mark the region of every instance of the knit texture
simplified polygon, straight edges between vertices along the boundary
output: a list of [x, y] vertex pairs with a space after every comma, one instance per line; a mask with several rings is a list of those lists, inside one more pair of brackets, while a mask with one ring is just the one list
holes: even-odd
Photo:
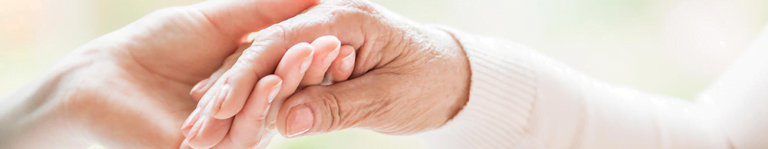
[[[453, 35], [463, 47], [469, 60], [471, 69], [471, 83], [468, 103], [455, 117], [440, 128], [423, 134], [428, 141], [436, 148], [510, 148], [519, 143], [527, 134], [527, 125], [536, 94], [535, 84], [536, 79], [530, 63], [532, 55], [529, 49], [513, 42], [469, 35], [448, 28], [440, 27]], [[495, 47], [501, 45], [505, 47]]]

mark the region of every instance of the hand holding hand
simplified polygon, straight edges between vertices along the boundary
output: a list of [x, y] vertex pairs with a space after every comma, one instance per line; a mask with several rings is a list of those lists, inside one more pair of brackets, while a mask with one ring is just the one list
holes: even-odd
[[[349, 0], [328, 0], [302, 14], [261, 31], [254, 42], [237, 61], [232, 69], [226, 71], [226, 77], [219, 78], [216, 84], [231, 83], [230, 88], [242, 88], [238, 91], [231, 90], [224, 101], [245, 101], [246, 97], [256, 95], [250, 91], [258, 78], [267, 74], [255, 74], [250, 72], [262, 72], [280, 61], [276, 57], [289, 54], [284, 50], [290, 45], [308, 41], [326, 35], [337, 36], [342, 44], [349, 45], [356, 51], [356, 59], [350, 80], [327, 86], [310, 86], [294, 94], [297, 85], [283, 85], [281, 91], [273, 101], [265, 119], [237, 121], [232, 122], [232, 127], [240, 125], [275, 126], [283, 136], [293, 137], [317, 134], [353, 127], [364, 128], [388, 134], [407, 134], [419, 132], [439, 127], [454, 116], [467, 101], [469, 84], [469, 65], [465, 54], [452, 36], [444, 31], [412, 22], [394, 14], [376, 5], [365, 1]], [[211, 146], [220, 140], [242, 132], [233, 129], [227, 136], [220, 133], [205, 134], [206, 138], [195, 141], [197, 147]], [[214, 84], [203, 97], [203, 101], [209, 101], [223, 86]], [[253, 147], [258, 141], [229, 141], [220, 143], [230, 143], [234, 146]], [[209, 122], [205, 129], [213, 130], [217, 129], [226, 130], [227, 126]], [[226, 118], [237, 112], [227, 112], [221, 115], [217, 112], [213, 117]], [[267, 136], [250, 133], [257, 136], [237, 136], [253, 138], [257, 140]], [[251, 129], [252, 132], [263, 132], [263, 129]], [[245, 114], [243, 109], [238, 115]]]
[[[257, 84], [250, 85], [253, 90], [244, 101], [239, 101], [235, 98], [228, 98], [231, 89], [229, 80], [224, 80], [221, 90], [213, 92], [214, 96], [200, 102], [197, 109], [191, 114], [182, 127], [187, 138], [188, 144], [197, 148], [210, 148], [215, 144], [214, 148], [253, 148], [258, 145], [264, 147], [275, 131], [264, 124], [264, 120], [271, 103], [278, 93], [286, 92], [290, 93], [309, 85], [329, 84], [333, 81], [338, 82], [346, 79], [351, 73], [354, 62], [354, 49], [349, 46], [340, 46], [339, 40], [332, 36], [324, 36], [316, 39], [310, 44], [306, 43], [299, 43], [288, 49], [280, 61], [274, 75], [269, 75], [260, 79]], [[225, 63], [211, 78], [216, 79], [223, 79], [231, 75], [222, 72], [229, 70], [243, 51], [249, 45], [244, 45], [238, 52], [230, 56]], [[198, 83], [191, 93], [197, 99], [210, 89], [213, 83], [207, 79]], [[218, 118], [223, 112], [228, 114], [222, 118]], [[182, 143], [182, 148], [190, 146]]]
[[[316, 4], [317, 0], [219, 0], [204, 2], [190, 6], [172, 7], [156, 11], [120, 29], [93, 40], [78, 49], [55, 66], [53, 72], [29, 88], [13, 95], [8, 99], [18, 99], [23, 105], [14, 106], [14, 111], [0, 113], [0, 117], [16, 119], [12, 121], [1, 121], [15, 123], [19, 119], [28, 119], [15, 130], [20, 135], [11, 137], [18, 141], [2, 141], [0, 146], [13, 146], [15, 142], [22, 144], [31, 140], [46, 140], [39, 136], [45, 136], [47, 140], [68, 134], [67, 138], [86, 138], [94, 140], [80, 140], [86, 144], [96, 142], [111, 148], [174, 148], [180, 145], [184, 137], [179, 129], [184, 119], [194, 108], [194, 102], [188, 93], [193, 84], [207, 77], [222, 65], [225, 58], [233, 53], [248, 33], [262, 29], [295, 15]], [[76, 133], [55, 133], [45, 130], [59, 130]], [[33, 134], [27, 132], [51, 132], [50, 134]], [[29, 116], [18, 119], [18, 115]], [[5, 138], [3, 133], [0, 137]]]

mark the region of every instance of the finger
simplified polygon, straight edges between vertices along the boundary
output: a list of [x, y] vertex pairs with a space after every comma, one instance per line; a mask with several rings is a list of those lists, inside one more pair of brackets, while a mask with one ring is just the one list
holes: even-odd
[[[226, 71], [203, 96], [198, 104], [197, 108], [204, 108], [210, 103], [219, 103], [217, 102], [210, 102], [225, 86], [232, 89], [225, 97], [240, 102], [244, 101], [252, 90], [257, 79], [274, 72], [279, 69], [286, 69], [287, 66], [278, 66], [284, 56], [293, 55], [285, 52], [297, 50], [289, 50], [288, 43], [299, 45], [300, 49], [305, 49], [303, 53], [299, 52], [308, 57], [311, 64], [312, 52], [313, 50], [311, 45], [307, 43], [299, 44], [293, 41], [302, 41], [300, 40], [293, 40], [290, 42], [285, 42], [285, 32], [279, 27], [275, 26], [261, 31], [256, 36], [254, 42], [249, 48], [245, 50], [235, 63], [232, 68]], [[298, 84], [304, 72], [300, 72], [303, 73], [296, 79], [285, 78], [285, 74], [277, 75], [284, 79], [283, 88], [291, 88], [287, 86], [293, 86], [293, 89], [289, 90], [292, 94]], [[216, 114], [217, 118], [231, 117], [237, 111], [229, 111], [231, 112], [220, 114]], [[281, 91], [275, 99], [285, 99], [289, 94]], [[312, 50], [306, 50], [308, 46]], [[292, 66], [300, 66], [298, 63]], [[219, 108], [213, 108], [218, 112]]]
[[243, 143], [235, 142], [237, 141], [232, 141], [231, 137], [228, 135], [222, 142], [211, 148], [214, 149], [224, 149], [239, 148], [260, 149], [264, 149], [269, 143], [273, 137], [278, 132], [275, 130], [267, 130], [269, 131], [265, 131], [254, 137], [258, 138], [253, 140], [248, 140], [252, 142], [258, 142], [254, 145], [247, 146], [243, 146]]
[[[286, 48], [298, 43], [310, 41], [322, 36], [331, 35], [338, 37], [342, 44], [353, 46], [356, 51], [356, 56], [363, 60], [356, 60], [355, 68], [352, 76], [359, 75], [375, 67], [392, 60], [400, 50], [394, 51], [380, 51], [387, 46], [395, 33], [390, 32], [382, 23], [372, 23], [380, 20], [376, 17], [367, 17], [368, 13], [375, 13], [371, 11], [360, 12], [356, 11], [349, 11], [358, 9], [345, 9], [352, 7], [370, 10], [371, 6], [367, 2], [362, 2], [358, 5], [345, 5], [336, 1], [324, 1], [327, 7], [314, 7], [301, 14], [260, 31], [255, 37], [255, 42], [240, 58], [231, 71], [239, 71], [250, 72], [245, 74], [256, 74], [256, 76], [263, 76], [271, 72], [280, 61], [280, 56], [284, 55]], [[272, 104], [266, 122], [274, 123], [278, 109], [282, 107], [282, 101], [290, 95], [281, 91]], [[248, 84], [254, 84], [255, 79], [238, 79], [232, 77], [233, 82], [251, 82]], [[284, 78], [283, 88], [286, 88], [288, 79]], [[203, 100], [208, 99], [210, 95], [204, 95]], [[329, 18], [327, 19], [316, 19], [318, 18]]]
[[242, 54], [244, 50], [248, 48], [252, 43], [253, 42], [247, 42], [242, 44], [241, 44], [237, 50], [236, 49], [235, 53], [227, 57], [221, 67], [210, 76], [210, 77], [203, 80], [196, 84], [190, 92], [190, 94], [193, 98], [195, 101], [199, 101], [206, 92], [212, 87], [214, 83], [221, 75], [232, 67], [237, 60]]
[[182, 149], [193, 149], [190, 145], [189, 147], [187, 140], [184, 140], [180, 146], [179, 148]]
[[253, 147], [253, 149], [262, 149], [266, 148], [270, 141], [274, 138], [275, 134], [277, 134], [277, 130], [271, 130], [262, 135], [262, 137], [259, 142], [257, 146]]
[[[279, 63], [284, 56], [289, 55], [286, 51], [289, 51], [289, 47], [281, 40], [277, 40], [280, 38], [282, 31], [278, 28], [273, 27], [261, 31], [257, 34], [251, 47], [247, 48], [231, 68], [224, 73], [220, 79], [216, 80], [214, 84], [203, 96], [198, 104], [197, 108], [202, 108], [206, 106], [216, 93], [216, 91], [221, 89], [225, 84], [229, 85], [233, 88], [232, 93], [227, 96], [229, 98], [236, 98], [237, 101], [244, 101], [252, 89], [257, 79], [262, 77], [275, 71]], [[232, 112], [224, 114], [216, 115], [223, 117], [230, 116], [237, 112]], [[290, 48], [293, 48], [297, 45], [301, 45], [305, 47], [313, 47], [305, 42], [304, 44], [297, 44]]]
[[240, 38], [251, 32], [257, 31], [276, 23], [294, 16], [300, 13], [311, 6], [318, 4], [320, 0], [217, 0], [213, 1], [205, 1], [191, 6], [197, 9], [211, 22], [211, 24], [226, 35], [235, 38]]
[[[266, 49], [276, 49], [287, 44], [292, 44], [307, 41], [311, 41], [325, 35], [332, 35], [338, 37], [344, 37], [340, 39], [341, 43], [350, 45], [354, 47], [361, 47], [365, 43], [369, 45], [376, 45], [373, 41], [366, 43], [364, 36], [360, 30], [343, 30], [349, 28], [361, 28], [355, 24], [347, 24], [343, 23], [339, 24], [327, 24], [315, 22], [312, 22], [319, 15], [326, 15], [320, 11], [318, 12], [308, 12], [280, 23], [261, 32], [256, 37], [257, 41], [266, 41], [264, 42], [255, 43], [254, 45], [259, 45], [258, 48], [252, 47], [255, 50], [261, 51], [262, 55], [268, 55], [279, 54], [280, 51]], [[282, 89], [272, 104], [266, 120], [269, 128], [273, 128], [277, 113], [283, 102], [286, 98], [293, 94], [284, 93]], [[275, 62], [261, 55], [261, 61], [265, 64], [272, 65], [268, 63]], [[333, 26], [333, 28], [329, 28], [328, 26]], [[335, 30], [336, 27], [340, 30]]]
[[[289, 49], [283, 57], [281, 62], [277, 68], [276, 73], [280, 78], [284, 78], [284, 86], [293, 86], [294, 90], [296, 86], [292, 84], [299, 84], [300, 79], [295, 76], [303, 76], [303, 75], [312, 59], [313, 47], [307, 43], [299, 43]], [[226, 84], [231, 84], [231, 92], [229, 97], [221, 98], [214, 98], [214, 99], [211, 111], [203, 111], [213, 114], [214, 118], [224, 119], [232, 117], [241, 110], [252, 90], [255, 82], [250, 84], [239, 82], [233, 82], [237, 80], [227, 81], [225, 78], [224, 83], [224, 87], [222, 87], [222, 91], [228, 88]], [[253, 74], [232, 74], [235, 75], [240, 75], [245, 76]], [[250, 89], [246, 92], [241, 89]], [[248, 73], [247, 71], [242, 73]], [[241, 90], [235, 90], [239, 88]], [[215, 101], [217, 100], [223, 100], [221, 101]]]
[[[205, 1], [191, 6], [191, 8], [198, 10], [219, 30], [233, 38], [242, 38], [248, 33], [262, 29], [298, 14], [307, 8], [319, 3], [319, 0], [222, 0], [218, 1]], [[256, 39], [261, 42], [257, 44], [253, 44], [251, 49], [244, 52], [244, 56], [239, 58], [235, 64], [243, 68], [233, 70], [248, 74], [240, 76], [233, 76], [233, 81], [244, 82], [241, 84], [254, 84], [256, 79], [272, 72], [289, 45], [293, 44], [286, 44], [278, 42], [274, 42], [273, 38], [279, 38], [271, 35], [280, 34], [281, 30], [274, 27], [271, 29], [260, 31], [265, 35], [261, 36], [257, 35]], [[211, 91], [207, 91], [202, 97], [203, 102], [199, 102], [198, 108], [202, 108], [206, 106], [207, 102], [213, 95]], [[209, 89], [217, 90], [221, 85], [218, 79]], [[251, 87], [242, 89], [235, 89], [235, 92], [244, 91], [250, 91]]]
[[[332, 81], [331, 83], [341, 82], [342, 81], [347, 80], [353, 71], [356, 57], [354, 47], [347, 45], [343, 45], [345, 46], [341, 46], [339, 55], [333, 62], [330, 67], [326, 76]], [[325, 84], [330, 84], [329, 82]]]
[[[309, 43], [298, 43], [286, 52], [275, 71], [275, 75], [282, 79], [277, 94], [271, 94], [275, 91], [270, 87], [269, 92], [265, 91], [259, 94], [250, 94], [255, 98], [260, 98], [258, 99], [252, 100], [255, 107], [244, 108], [243, 105], [229, 107], [234, 104], [224, 104], [219, 112], [222, 113], [229, 113], [227, 111], [234, 111], [230, 108], [244, 109], [247, 110], [240, 113], [244, 116], [238, 116], [240, 121], [238, 124], [232, 125], [239, 131], [232, 131], [233, 134], [230, 134], [228, 140], [223, 141], [224, 145], [228, 145], [225, 143], [232, 143], [232, 146], [241, 146], [250, 144], [257, 139], [253, 138], [261, 135], [253, 135], [260, 133], [260, 129], [263, 128], [263, 123], [264, 115], [266, 115], [267, 106], [274, 98], [280, 94], [291, 94], [294, 92], [312, 61], [314, 48]], [[268, 90], [265, 88], [259, 89], [258, 83], [256, 90]], [[280, 80], [278, 79], [273, 79], [265, 78], [269, 80]], [[254, 101], [259, 99], [262, 101]], [[255, 119], [259, 122], [254, 122]]]
[[[190, 93], [189, 93], [196, 102], [200, 100], [205, 92], [207, 91], [209, 87], [208, 86], [214, 83], [209, 83], [211, 82], [211, 78], [210, 77], [202, 80], [195, 84], [191, 90], [190, 89]], [[218, 70], [217, 71], [218, 73]]]
[[[393, 92], [393, 86], [394, 79], [388, 75], [381, 75], [367, 74], [358, 78], [327, 86], [311, 86], [304, 89], [287, 99], [279, 111], [276, 122], [276, 127], [283, 136], [290, 137], [304, 136], [333, 131], [348, 128], [353, 126], [360, 127], [368, 127], [368, 118], [389, 102], [390, 92]], [[339, 113], [345, 113], [341, 116]]]
[[328, 69], [331, 64], [338, 56], [340, 45], [340, 41], [336, 37], [332, 36], [322, 36], [313, 41], [311, 44], [315, 49], [313, 60], [303, 78], [300, 84], [300, 87], [311, 85], [316, 85], [321, 83]]
[[[212, 80], [217, 80], [225, 71], [229, 70], [236, 61], [239, 56], [243, 54], [241, 53], [250, 46], [251, 42], [247, 42], [242, 44], [235, 52], [235, 53], [227, 57], [221, 67], [208, 78], [205, 79], [196, 84], [190, 92], [190, 93], [194, 100], [199, 101], [206, 92], [213, 86], [214, 82]], [[185, 122], [182, 126], [182, 131], [185, 136], [187, 136], [189, 131], [194, 123], [199, 119], [200, 115], [200, 108], [196, 108], [185, 121]]]
[[182, 126], [182, 132], [185, 137], [188, 137], [190, 130], [197, 121], [199, 120], [200, 116], [200, 109], [195, 109], [185, 121]]
[[[232, 118], [226, 119], [216, 119], [209, 115], [203, 113], [195, 124], [191, 127], [186, 139], [185, 140], [188, 144], [190, 146], [194, 148], [209, 148], [213, 146], [222, 140], [229, 130], [233, 119]], [[212, 106], [208, 106], [205, 108], [209, 108]]]
[[[280, 63], [275, 70], [275, 74], [279, 76], [283, 79], [283, 83], [279, 92], [274, 99], [283, 99], [290, 95], [294, 93], [301, 82], [313, 59], [313, 53], [311, 52], [305, 53], [304, 58], [294, 57], [285, 57]], [[300, 43], [296, 46], [302, 45], [300, 46], [315, 49], [310, 44], [306, 43]]]
[[[248, 80], [256, 75], [247, 71], [235, 71], [229, 70], [224, 75], [225, 77], [217, 81], [218, 86], [214, 84], [214, 88], [219, 91], [210, 91], [204, 96], [199, 105], [204, 105], [199, 120], [190, 130], [189, 136], [195, 136], [192, 132], [197, 132], [199, 137], [195, 139], [188, 137], [190, 145], [194, 147], [209, 147], [214, 145], [223, 139], [226, 135], [231, 125], [232, 117], [242, 109], [246, 99], [252, 91], [256, 82]], [[287, 86], [292, 86], [294, 91], [312, 59], [313, 47], [307, 43], [299, 43], [289, 49], [283, 57], [284, 60], [277, 67], [277, 75], [284, 79], [282, 85], [281, 90]], [[218, 117], [229, 117], [224, 120]], [[248, 89], [248, 92], [243, 92], [243, 89]], [[226, 77], [232, 77], [231, 81]], [[200, 122], [201, 128], [197, 128]], [[206, 134], [201, 137], [200, 134]]]
[[282, 81], [277, 75], [270, 75], [261, 79], [251, 94], [242, 111], [235, 116], [232, 126], [228, 134], [223, 141], [218, 144], [217, 147], [230, 148], [253, 148], [267, 130], [264, 127], [264, 123], [263, 121], [265, 117], [271, 101], [277, 94], [279, 92], [282, 85]]

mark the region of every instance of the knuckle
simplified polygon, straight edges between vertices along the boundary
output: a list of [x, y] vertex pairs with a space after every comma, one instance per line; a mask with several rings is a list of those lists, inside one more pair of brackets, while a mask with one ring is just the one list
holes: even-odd
[[260, 54], [261, 53], [263, 53], [263, 51], [261, 51], [255, 48], [249, 48], [244, 51], [243, 52], [241, 56], [237, 58], [234, 65], [233, 64], [233, 68], [238, 68], [245, 67], [249, 66], [254, 63], [254, 59], [253, 57]]
[[[253, 43], [249, 47], [245, 49], [239, 57], [234, 63], [232, 67], [233, 69], [248, 70], [244, 73], [252, 73], [259, 74], [255, 71], [260, 68], [270, 68], [267, 63], [263, 63], [259, 58], [265, 54], [266, 47], [274, 44], [283, 45], [287, 45], [283, 43], [274, 43], [277, 42], [285, 42], [287, 38], [287, 32], [284, 24], [276, 24], [259, 32], [256, 36]], [[289, 47], [285, 47], [286, 49]]]
[[265, 122], [268, 114], [269, 108], [264, 108], [266, 109], [261, 111], [257, 111], [253, 114], [252, 119], [252, 121], [256, 123], [254, 124], [262, 124], [260, 123]]
[[288, 23], [284, 22], [282, 22], [273, 25], [267, 28], [260, 31], [256, 34], [254, 42], [251, 46], [252, 47], [262, 46], [266, 45], [263, 43], [269, 43], [277, 41], [287, 41], [284, 39], [290, 39], [286, 36], [288, 35], [287, 29], [288, 31]]
[[262, 68], [264, 67], [262, 63], [258, 63], [256, 60], [257, 56], [262, 54], [264, 52], [257, 48], [249, 48], [244, 51], [240, 57], [236, 59], [235, 63], [232, 65], [232, 69], [238, 70], [242, 70], [247, 71], [243, 73], [255, 73], [255, 69], [252, 68]]
[[345, 127], [343, 123], [346, 116], [345, 112], [342, 110], [338, 99], [334, 94], [329, 93], [325, 93], [320, 96], [323, 100], [325, 106], [329, 112], [328, 113], [333, 119], [330, 126], [331, 126], [328, 131], [336, 130], [341, 129]]
[[345, 1], [337, 1], [336, 3], [332, 4], [325, 9], [325, 13], [335, 17], [349, 17], [360, 18], [360, 16], [370, 16], [377, 12], [374, 6], [365, 1], [349, 0]]
[[345, 111], [341, 108], [338, 96], [332, 93], [327, 91], [324, 87], [320, 86], [311, 86], [303, 89], [307, 91], [301, 91], [311, 95], [315, 95], [314, 97], [310, 97], [312, 101], [318, 105], [317, 108], [322, 108], [326, 115], [325, 117], [332, 118], [328, 121], [330, 122], [330, 126], [323, 131], [328, 132], [344, 128], [346, 126], [342, 123], [346, 116]]
[[359, 10], [365, 12], [373, 12], [374, 10], [373, 6], [370, 2], [362, 0], [344, 0], [340, 1], [337, 1], [336, 5], [338, 6], [342, 6], [342, 7], [354, 9]]

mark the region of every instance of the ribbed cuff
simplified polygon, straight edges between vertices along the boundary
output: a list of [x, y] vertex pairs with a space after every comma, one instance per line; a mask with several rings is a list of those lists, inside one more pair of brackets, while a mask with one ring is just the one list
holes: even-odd
[[533, 53], [528, 48], [512, 42], [468, 35], [445, 27], [438, 27], [450, 33], [457, 39], [464, 49], [470, 62], [471, 74], [470, 96], [467, 104], [453, 119], [440, 128], [420, 135], [431, 145], [436, 148], [510, 148], [515, 146], [528, 135], [527, 127], [528, 121], [535, 98], [536, 92], [536, 83], [535, 72], [532, 68]]

